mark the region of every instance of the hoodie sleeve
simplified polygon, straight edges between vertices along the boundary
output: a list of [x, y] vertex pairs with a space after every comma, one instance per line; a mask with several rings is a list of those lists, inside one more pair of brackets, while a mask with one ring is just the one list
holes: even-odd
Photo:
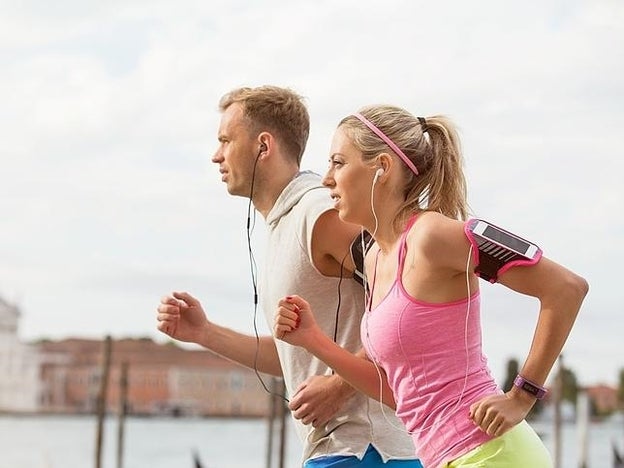
[[301, 229], [299, 233], [299, 241], [301, 246], [304, 250], [312, 265], [314, 265], [312, 257], [312, 236], [314, 227], [318, 219], [321, 215], [329, 210], [333, 209], [333, 202], [330, 196], [328, 188], [320, 188], [307, 192], [300, 201], [300, 215], [302, 216]]

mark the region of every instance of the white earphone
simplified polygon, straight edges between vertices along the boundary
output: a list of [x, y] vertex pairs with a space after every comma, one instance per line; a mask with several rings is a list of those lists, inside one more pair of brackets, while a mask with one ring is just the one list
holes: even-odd
[[385, 172], [383, 168], [378, 168], [374, 176], [373, 183], [374, 184], [375, 184], [380, 176], [384, 174], [384, 172]]

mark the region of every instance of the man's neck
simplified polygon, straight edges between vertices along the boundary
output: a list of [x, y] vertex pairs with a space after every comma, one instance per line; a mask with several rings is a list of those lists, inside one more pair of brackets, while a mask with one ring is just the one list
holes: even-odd
[[255, 209], [266, 219], [269, 213], [275, 204], [279, 196], [295, 177], [299, 172], [299, 168], [294, 167], [294, 168], [270, 176], [270, 180], [266, 178], [259, 189], [254, 195], [252, 201]]

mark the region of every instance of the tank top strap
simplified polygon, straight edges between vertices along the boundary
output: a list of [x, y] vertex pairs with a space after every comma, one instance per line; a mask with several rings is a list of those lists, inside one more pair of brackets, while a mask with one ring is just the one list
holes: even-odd
[[398, 252], [398, 262], [397, 277], [396, 277], [399, 282], [401, 281], [407, 249], [406, 241], [407, 235], [409, 231], [417, 219], [419, 213], [415, 213], [409, 220], [401, 236], [399, 249]]

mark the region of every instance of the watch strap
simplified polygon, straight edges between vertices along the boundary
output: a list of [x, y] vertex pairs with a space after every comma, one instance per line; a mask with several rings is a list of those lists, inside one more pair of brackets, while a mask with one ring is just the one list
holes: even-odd
[[518, 374], [514, 380], [514, 386], [518, 387], [528, 393], [529, 393], [537, 399], [542, 399], [547, 393], [547, 389], [531, 381], [526, 379], [519, 374]]

